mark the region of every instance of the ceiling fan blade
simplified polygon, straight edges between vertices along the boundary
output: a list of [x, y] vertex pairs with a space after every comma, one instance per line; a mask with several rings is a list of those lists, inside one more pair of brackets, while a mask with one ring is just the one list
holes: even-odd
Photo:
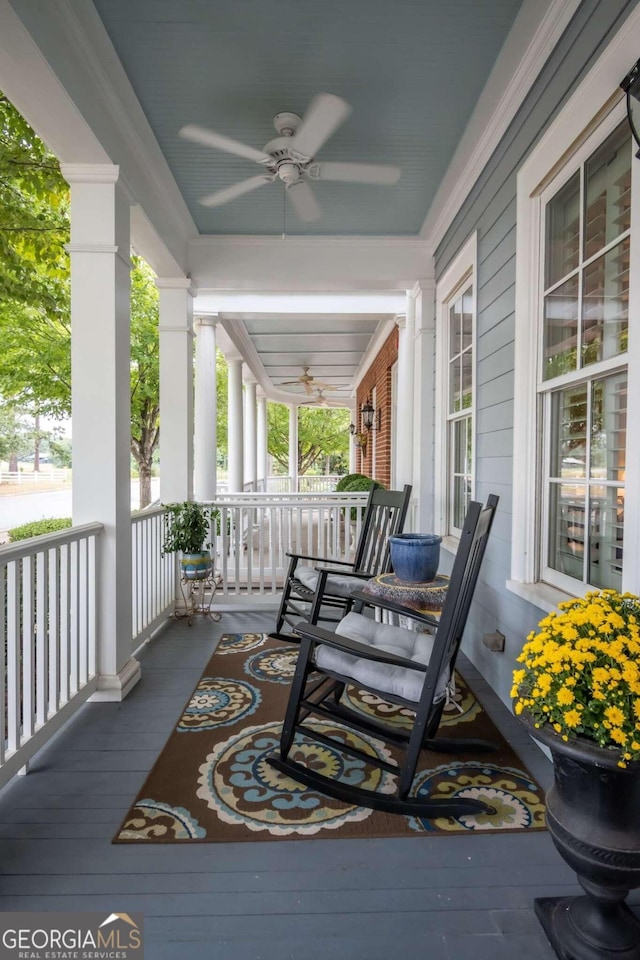
[[323, 390], [324, 391], [334, 391], [338, 389], [338, 387], [324, 382], [320, 381], [314, 379], [313, 384], [314, 388]]
[[292, 140], [292, 148], [306, 157], [312, 158], [335, 131], [344, 121], [351, 111], [351, 107], [343, 100], [335, 95], [327, 94], [319, 94], [312, 101], [305, 115]]
[[320, 180], [350, 182], [380, 185], [393, 185], [399, 181], [401, 174], [400, 169], [394, 166], [360, 163], [334, 162], [321, 162], [314, 165], [314, 172]]
[[309, 184], [303, 181], [299, 181], [287, 189], [287, 195], [291, 201], [298, 216], [302, 221], [309, 222], [317, 220], [321, 214], [320, 208]]
[[205, 128], [192, 124], [184, 126], [178, 133], [183, 138], [202, 145], [215, 148], [253, 161], [260, 162], [271, 159], [268, 155], [262, 151]]
[[258, 188], [263, 185], [272, 181], [272, 177], [256, 176], [240, 182], [230, 187], [204, 197], [199, 200], [200, 204], [207, 207], [216, 207], [224, 204]]

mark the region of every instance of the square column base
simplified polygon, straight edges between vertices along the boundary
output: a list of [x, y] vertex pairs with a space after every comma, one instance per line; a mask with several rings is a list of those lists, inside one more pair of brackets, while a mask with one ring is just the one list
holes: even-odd
[[141, 678], [141, 667], [139, 661], [131, 657], [116, 675], [98, 675], [97, 680], [97, 691], [93, 693], [88, 702], [120, 702], [125, 698]]

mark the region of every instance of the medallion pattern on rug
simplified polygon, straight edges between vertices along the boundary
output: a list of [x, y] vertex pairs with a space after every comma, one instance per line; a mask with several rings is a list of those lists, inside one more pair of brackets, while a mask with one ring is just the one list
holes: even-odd
[[[498, 749], [483, 756], [424, 751], [411, 795], [450, 798], [456, 796], [484, 799], [496, 810], [495, 814], [425, 820], [361, 807], [329, 798], [271, 767], [266, 758], [278, 754], [283, 720], [299, 647], [271, 639], [262, 633], [224, 635], [113, 842], [226, 842], [333, 837], [390, 837], [538, 829], [544, 826], [543, 794], [487, 715], [469, 687], [457, 674], [440, 729], [444, 742], [462, 723], [465, 737], [493, 741]], [[351, 756], [337, 748], [296, 736], [290, 756], [312, 771], [323, 773], [347, 784], [385, 794], [395, 791], [395, 777], [366, 762], [366, 754], [393, 763], [398, 752], [370, 733], [358, 733], [340, 723], [339, 718], [324, 717], [311, 720], [320, 732], [343, 741], [360, 752], [361, 756]], [[409, 725], [412, 711], [349, 685], [343, 692], [343, 702], [369, 720], [382, 719], [403, 728]]]

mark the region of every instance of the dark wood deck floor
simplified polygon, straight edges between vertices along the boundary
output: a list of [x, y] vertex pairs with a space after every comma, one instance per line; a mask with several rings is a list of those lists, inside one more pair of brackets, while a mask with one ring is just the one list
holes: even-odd
[[[145, 918], [146, 960], [188, 960], [203, 957], [228, 960], [324, 960], [328, 957], [373, 960], [412, 956], [438, 960], [545, 960], [554, 956], [533, 914], [534, 897], [579, 893], [575, 878], [556, 853], [547, 832], [381, 840], [317, 840], [176, 846], [112, 845], [110, 840], [163, 744], [221, 634], [272, 629], [272, 613], [224, 613], [220, 623], [173, 624], [142, 652], [143, 679], [123, 704], [89, 704], [32, 763], [30, 775], [15, 779], [0, 796], [0, 910], [77, 910], [142, 912]], [[467, 666], [463, 672], [539, 782], [549, 783], [550, 765], [474, 670]]]

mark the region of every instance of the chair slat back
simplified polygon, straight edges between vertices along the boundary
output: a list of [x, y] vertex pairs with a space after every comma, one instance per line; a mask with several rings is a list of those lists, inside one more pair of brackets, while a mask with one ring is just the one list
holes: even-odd
[[357, 546], [354, 564], [355, 571], [377, 576], [390, 570], [390, 559], [389, 536], [402, 532], [408, 509], [412, 487], [406, 484], [402, 491], [395, 491], [376, 488], [371, 491], [368, 499], [360, 538]]
[[445, 601], [439, 623], [421, 697], [421, 705], [429, 709], [429, 698], [433, 698], [443, 672], [452, 672], [455, 664], [476, 586], [481, 565], [499, 498], [495, 495], [489, 495], [486, 507], [477, 502], [471, 502], [467, 511]]

